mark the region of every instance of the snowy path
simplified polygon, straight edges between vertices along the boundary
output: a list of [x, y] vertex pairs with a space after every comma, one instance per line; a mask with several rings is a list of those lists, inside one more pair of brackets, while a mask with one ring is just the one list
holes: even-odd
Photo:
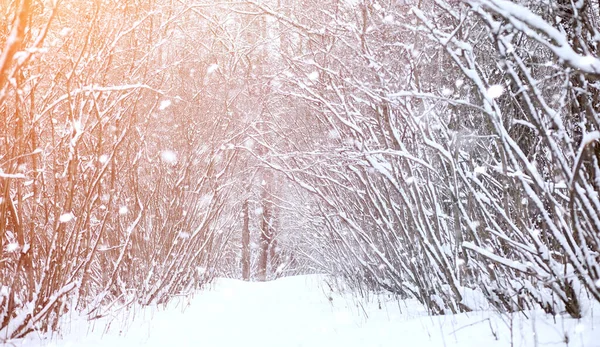
[[281, 346], [285, 340], [294, 346], [299, 345], [313, 346], [322, 345], [332, 346], [322, 340], [324, 336], [337, 335], [334, 330], [352, 322], [331, 310], [331, 305], [322, 292], [312, 291], [299, 292], [297, 286], [297, 282], [284, 280], [271, 283], [246, 283], [222, 279], [215, 291], [206, 292], [192, 300], [192, 305], [186, 309], [181, 317], [177, 317], [172, 314], [157, 315], [151, 323], [151, 336], [148, 340], [150, 346], [165, 346], [173, 340], [184, 346]]
[[[380, 310], [377, 301], [358, 305], [349, 297], [334, 294], [332, 302], [328, 299], [327, 288], [319, 277], [293, 277], [265, 283], [249, 283], [233, 280], [222, 279], [210, 290], [203, 291], [191, 299], [184, 299], [167, 309], [132, 310], [111, 321], [109, 331], [104, 333], [103, 323], [72, 322], [70, 331], [66, 331], [63, 336], [40, 340], [40, 336], [33, 336], [24, 341], [14, 341], [14, 346], [166, 346], [170, 347], [193, 346], [255, 346], [266, 347], [303, 346], [352, 347], [357, 346], [510, 346], [511, 334], [507, 319], [485, 311], [453, 316], [429, 317], [414, 303], [400, 305], [403, 313], [399, 311], [397, 302], [389, 301]], [[536, 322], [540, 345], [561, 346], [565, 328], [571, 339], [571, 346], [600, 346], [600, 335], [597, 330], [592, 330], [592, 321], [577, 322], [561, 318], [556, 325], [541, 316]], [[515, 318], [513, 325], [514, 346], [534, 346], [531, 322]], [[497, 341], [493, 332], [501, 337]]]

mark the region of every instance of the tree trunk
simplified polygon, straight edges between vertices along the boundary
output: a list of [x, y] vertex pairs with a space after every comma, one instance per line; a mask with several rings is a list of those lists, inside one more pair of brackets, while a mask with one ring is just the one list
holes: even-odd
[[259, 281], [265, 281], [267, 277], [268, 260], [269, 250], [272, 240], [272, 232], [270, 223], [271, 215], [271, 205], [269, 201], [269, 185], [270, 177], [265, 176], [262, 185], [261, 201], [262, 209], [262, 217], [260, 231], [261, 231], [260, 238], [260, 250], [257, 276]]
[[242, 241], [242, 276], [243, 280], [248, 281], [250, 280], [250, 242], [249, 219], [249, 202], [247, 198], [243, 205], [243, 218]]

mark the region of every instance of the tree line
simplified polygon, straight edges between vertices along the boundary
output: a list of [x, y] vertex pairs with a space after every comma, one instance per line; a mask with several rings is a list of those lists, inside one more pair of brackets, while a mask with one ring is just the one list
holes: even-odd
[[175, 295], [189, 294], [219, 275], [261, 281], [284, 275], [319, 272], [341, 277], [355, 290], [383, 290], [419, 300], [433, 315], [478, 310], [469, 298], [477, 292], [502, 313], [541, 308], [550, 313], [582, 317], [589, 302], [600, 300], [600, 212], [599, 115], [598, 4], [590, 0], [545, 2], [537, 0], [267, 1], [221, 2], [172, 0], [132, 1], [11, 0], [0, 5], [0, 147], [0, 333], [3, 339], [23, 336], [34, 330], [57, 330], [60, 317], [72, 310], [84, 311], [91, 320], [128, 305], [166, 302]]

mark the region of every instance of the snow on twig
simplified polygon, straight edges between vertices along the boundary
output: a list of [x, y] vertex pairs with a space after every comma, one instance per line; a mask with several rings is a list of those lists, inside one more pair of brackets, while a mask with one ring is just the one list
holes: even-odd
[[542, 18], [525, 7], [506, 0], [471, 0], [470, 2], [475, 6], [479, 5], [500, 15], [510, 22], [515, 28], [521, 31], [529, 37], [549, 48], [558, 58], [573, 68], [582, 72], [595, 75], [600, 75], [600, 59], [590, 55], [582, 55], [577, 53], [569, 43], [569, 41], [565, 34], [556, 29]]

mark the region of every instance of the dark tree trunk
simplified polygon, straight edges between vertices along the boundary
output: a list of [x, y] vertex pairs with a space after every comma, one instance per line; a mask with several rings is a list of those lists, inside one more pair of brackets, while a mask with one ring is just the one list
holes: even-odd
[[242, 241], [242, 276], [243, 280], [248, 281], [250, 280], [250, 242], [249, 219], [249, 202], [247, 198], [243, 205], [243, 218]]
[[271, 206], [269, 194], [270, 184], [270, 176], [266, 174], [262, 183], [261, 201], [262, 209], [262, 217], [260, 231], [260, 250], [257, 277], [259, 281], [265, 281], [267, 277], [267, 272], [269, 257], [269, 250], [272, 242], [271, 213]]

